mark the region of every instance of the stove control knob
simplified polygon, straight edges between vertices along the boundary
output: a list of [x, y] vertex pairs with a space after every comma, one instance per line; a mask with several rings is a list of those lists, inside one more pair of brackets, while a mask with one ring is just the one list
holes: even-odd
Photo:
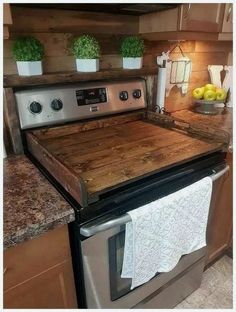
[[51, 103], [51, 107], [54, 111], [58, 111], [62, 109], [63, 105], [63, 102], [59, 99], [54, 99]]
[[119, 95], [120, 100], [124, 101], [128, 100], [128, 92], [126, 91], [121, 91]]
[[137, 89], [133, 91], [133, 97], [137, 99], [141, 97], [141, 90], [139, 89]]
[[38, 102], [35, 101], [31, 102], [29, 108], [30, 112], [34, 114], [38, 114], [41, 113], [42, 109], [42, 105]]

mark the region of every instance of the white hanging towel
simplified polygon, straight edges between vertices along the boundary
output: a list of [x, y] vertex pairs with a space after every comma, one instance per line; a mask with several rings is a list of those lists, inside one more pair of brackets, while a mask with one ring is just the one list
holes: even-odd
[[132, 282], [131, 289], [132, 289], [150, 280], [158, 272], [170, 272], [177, 264], [182, 255], [188, 254], [205, 246], [206, 244], [206, 230], [212, 190], [212, 180], [209, 176], [199, 181], [176, 192], [132, 211], [128, 212], [131, 217], [132, 221], [126, 224], [124, 255], [121, 278], [132, 278]]

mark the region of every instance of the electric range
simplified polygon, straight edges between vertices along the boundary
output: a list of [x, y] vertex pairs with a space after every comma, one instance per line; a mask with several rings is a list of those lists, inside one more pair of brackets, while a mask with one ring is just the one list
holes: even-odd
[[130, 221], [127, 211], [134, 209], [178, 190], [210, 174], [217, 182], [227, 171], [225, 160], [225, 147], [229, 143], [220, 137], [214, 137], [211, 132], [203, 131], [199, 133], [192, 127], [168, 117], [147, 111], [146, 82], [142, 79], [125, 81], [92, 82], [43, 87], [21, 90], [15, 93], [25, 152], [28, 156], [73, 207], [75, 211], [76, 221], [69, 224], [71, 247], [76, 287], [79, 307], [92, 308], [169, 308], [175, 305], [200, 285], [206, 251], [206, 247], [182, 257], [178, 264], [171, 272], [158, 274], [149, 282], [131, 291], [129, 279], [125, 279], [120, 276], [123, 260], [125, 224]]

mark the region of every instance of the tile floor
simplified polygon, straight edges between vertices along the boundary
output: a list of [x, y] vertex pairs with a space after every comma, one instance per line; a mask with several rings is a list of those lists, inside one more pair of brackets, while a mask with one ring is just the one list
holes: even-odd
[[213, 265], [206, 270], [203, 275], [203, 279], [200, 288], [194, 292], [183, 301], [174, 308], [177, 309], [233, 309], [233, 262], [231, 258], [227, 256], [224, 256]]

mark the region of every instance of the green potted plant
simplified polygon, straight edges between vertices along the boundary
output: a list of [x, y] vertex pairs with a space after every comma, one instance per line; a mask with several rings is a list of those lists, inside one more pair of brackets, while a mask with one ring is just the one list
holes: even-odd
[[123, 57], [123, 68], [126, 69], [138, 69], [142, 67], [143, 59], [144, 47], [144, 43], [143, 39], [137, 36], [129, 36], [124, 38], [121, 44], [121, 53]]
[[76, 58], [76, 63], [77, 71], [82, 72], [95, 72], [99, 70], [99, 66], [100, 48], [98, 41], [92, 36], [88, 35], [83, 35], [74, 39], [72, 46], [72, 51]]
[[18, 72], [20, 76], [25, 76], [42, 75], [42, 59], [44, 55], [44, 48], [41, 42], [37, 39], [33, 37], [23, 37], [15, 40], [13, 44], [12, 53], [17, 65]]

